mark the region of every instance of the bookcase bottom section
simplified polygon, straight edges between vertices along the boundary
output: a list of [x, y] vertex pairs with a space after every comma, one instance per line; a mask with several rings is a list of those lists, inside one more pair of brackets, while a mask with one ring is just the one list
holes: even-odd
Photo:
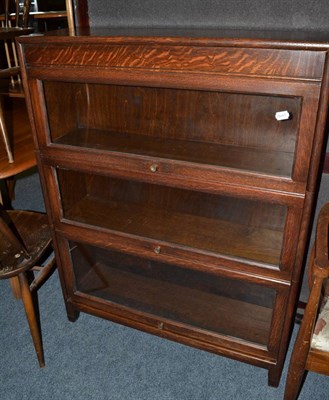
[[173, 265], [161, 263], [82, 243], [68, 242], [72, 263], [75, 291], [83, 294], [96, 301], [100, 300], [114, 306], [154, 318], [159, 320], [177, 324], [191, 330], [199, 330], [233, 339], [242, 340], [266, 349], [270, 336], [273, 310], [276, 298], [276, 291], [272, 288], [206, 273], [190, 270]]

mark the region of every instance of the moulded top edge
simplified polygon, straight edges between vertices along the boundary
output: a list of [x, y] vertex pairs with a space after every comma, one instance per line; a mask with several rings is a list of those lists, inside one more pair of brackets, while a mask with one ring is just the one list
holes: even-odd
[[42, 34], [34, 34], [27, 36], [22, 36], [17, 40], [22, 43], [56, 43], [82, 43], [99, 41], [113, 43], [152, 43], [152, 42], [175, 45], [182, 44], [186, 44], [198, 46], [219, 46], [269, 48], [295, 48], [313, 50], [329, 50], [329, 31], [272, 30], [257, 30], [198, 28], [121, 28], [97, 28], [77, 29], [74, 32], [66, 29], [53, 31]]

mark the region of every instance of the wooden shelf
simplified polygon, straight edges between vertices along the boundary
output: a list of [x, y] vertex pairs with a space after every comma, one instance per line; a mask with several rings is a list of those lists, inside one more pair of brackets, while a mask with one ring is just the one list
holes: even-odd
[[[260, 95], [219, 91], [175, 89], [163, 87], [156, 88], [148, 87], [47, 81], [43, 83], [47, 108], [51, 110], [49, 114], [49, 123], [52, 142], [106, 151], [144, 155], [216, 166], [282, 177], [291, 177], [295, 157], [296, 143], [301, 106], [301, 100], [297, 97]], [[275, 115], [277, 111], [289, 109], [290, 117], [285, 121], [277, 121]], [[56, 101], [60, 96], [61, 102]]]
[[245, 260], [252, 260], [263, 263], [278, 266], [281, 252], [283, 232], [279, 230], [252, 226], [221, 219], [209, 218], [171, 210], [165, 210], [147, 205], [143, 205], [113, 201], [108, 201], [92, 196], [86, 196], [69, 209], [64, 212], [65, 217], [72, 220], [117, 231], [182, 245], [192, 249], [200, 249]]
[[102, 151], [111, 151], [171, 159], [235, 169], [278, 176], [290, 177], [294, 159], [294, 153], [282, 152], [261, 149], [230, 145], [222, 145], [214, 143], [208, 143], [197, 141], [181, 140], [147, 136], [123, 132], [119, 132], [91, 129], [85, 129], [81, 128], [62, 136], [54, 141], [56, 144], [60, 144], [95, 149]]
[[[116, 255], [109, 251], [107, 265], [97, 259], [97, 248], [94, 253], [95, 263], [85, 275], [81, 277], [81, 269], [76, 268], [77, 284], [77, 290], [94, 297], [104, 299], [113, 303], [162, 318], [213, 332], [218, 334], [240, 339], [265, 346], [267, 345], [270, 330], [274, 299], [274, 291], [267, 288], [260, 288], [265, 305], [258, 304], [254, 301], [249, 303], [246, 294], [243, 299], [237, 299], [237, 292], [231, 291], [230, 296], [225, 296], [219, 292], [223, 291], [230, 292], [227, 288], [233, 281], [212, 277], [212, 289], [204, 283], [204, 275], [195, 273], [195, 282], [184, 282], [184, 277], [188, 279], [189, 274], [180, 274], [179, 268], [168, 266], [164, 267], [148, 262], [148, 274], [143, 274], [138, 265], [134, 267], [134, 259], [128, 260], [132, 267], [128, 268], [123, 264], [117, 264]], [[246, 293], [254, 290], [253, 285], [246, 284], [244, 289]], [[170, 278], [176, 274], [179, 276], [174, 280]], [[73, 252], [79, 252], [80, 244]], [[88, 251], [88, 263], [90, 263], [90, 255]], [[83, 262], [79, 253], [79, 263]]]

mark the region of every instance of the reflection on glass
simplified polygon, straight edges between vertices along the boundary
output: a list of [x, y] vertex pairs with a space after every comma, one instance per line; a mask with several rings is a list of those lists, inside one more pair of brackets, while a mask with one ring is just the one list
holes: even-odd
[[286, 206], [258, 201], [191, 191], [146, 183], [84, 173], [76, 171], [57, 169], [64, 218], [125, 233], [181, 245], [186, 247], [204, 250], [241, 259], [253, 260], [257, 262], [279, 266], [286, 213]]
[[244, 340], [266, 346], [269, 338], [273, 308], [275, 299], [275, 290], [257, 285], [184, 269], [176, 266], [159, 263], [149, 260], [79, 243], [70, 243], [70, 248], [77, 290], [94, 297], [103, 299], [115, 304], [197, 328], [208, 330], [223, 335], [237, 337]]
[[[45, 81], [44, 86], [46, 104], [48, 109], [51, 138], [55, 143], [103, 150], [173, 159], [290, 177], [293, 165], [297, 131], [300, 117], [301, 99], [296, 97], [269, 96], [211, 91], [79, 83], [57, 82]], [[276, 116], [287, 112], [289, 117], [284, 120], [278, 120]]]

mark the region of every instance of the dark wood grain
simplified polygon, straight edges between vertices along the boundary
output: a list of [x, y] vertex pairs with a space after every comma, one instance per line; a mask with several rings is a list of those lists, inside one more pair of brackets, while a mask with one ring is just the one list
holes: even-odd
[[328, 279], [329, 275], [328, 242], [329, 210], [329, 203], [326, 203], [321, 209], [318, 218], [316, 228], [315, 238], [310, 257], [308, 274], [309, 274], [310, 293], [306, 305], [301, 325], [294, 345], [289, 367], [284, 399], [287, 400], [293, 400], [297, 399], [304, 378], [305, 370], [308, 370], [324, 374], [329, 375], [328, 363], [329, 359], [328, 352], [313, 345], [312, 338], [316, 332], [315, 324], [318, 319], [321, 308], [321, 301], [325, 305], [328, 300]]
[[[263, 297], [268, 297], [265, 302], [270, 303], [272, 299], [272, 306], [267, 307], [262, 304], [249, 303], [246, 295], [243, 301], [239, 300], [236, 291], [227, 296], [213, 293], [209, 290], [201, 290], [195, 287], [191, 282], [187, 285], [182, 281], [171, 282], [163, 278], [159, 278], [157, 268], [148, 276], [142, 275], [138, 269], [128, 271], [123, 265], [117, 263], [115, 255], [109, 253], [107, 265], [102, 264], [94, 251], [94, 259], [87, 259], [85, 254], [78, 255], [79, 265], [83, 268], [82, 264], [87, 263], [89, 270], [87, 274], [82, 276], [80, 267], [76, 270], [77, 282], [77, 289], [90, 295], [110, 301], [117, 304], [168, 319], [224, 335], [234, 336], [252, 342], [266, 346], [268, 341], [274, 296], [270, 289], [263, 289]], [[212, 285], [220, 292], [222, 285], [229, 285], [231, 281], [217, 279]], [[254, 287], [246, 285], [246, 292]], [[172, 269], [170, 273], [175, 276], [176, 270]], [[74, 251], [79, 252], [81, 245]], [[202, 274], [198, 279], [203, 279]], [[89, 256], [93, 253], [88, 252]]]
[[[54, 270], [55, 264], [55, 259], [51, 249], [51, 235], [47, 221], [47, 216], [43, 213], [19, 210], [12, 210], [7, 212], [1, 207], [0, 214], [0, 279], [15, 278], [19, 283], [19, 296], [22, 300], [24, 307], [34, 346], [40, 367], [45, 365], [40, 327], [40, 320], [38, 304], [37, 291]], [[34, 276], [34, 270], [40, 271]]]
[[103, 151], [107, 151], [123, 153], [138, 154], [159, 158], [173, 159], [190, 162], [255, 172], [262, 172], [269, 175], [290, 177], [294, 158], [294, 153], [284, 152], [279, 152], [250, 147], [238, 146], [229, 144], [225, 145], [212, 143], [204, 143], [200, 141], [177, 139], [167, 139], [155, 137], [150, 138], [145, 135], [133, 134], [91, 129], [78, 129], [54, 141], [56, 144], [60, 144], [86, 148], [97, 149]]
[[13, 177], [18, 174], [35, 166], [37, 162], [35, 155], [32, 132], [27, 113], [26, 106], [23, 99], [14, 99], [16, 100], [7, 99], [5, 104], [6, 114], [6, 122], [10, 137], [14, 159], [14, 163], [9, 163], [6, 154], [2, 140], [0, 140], [0, 179], [5, 179]]
[[[145, 237], [181, 244], [185, 246], [197, 248], [244, 259], [251, 259], [268, 264], [278, 265], [282, 239], [282, 233], [263, 229], [256, 234], [243, 227], [228, 223], [212, 221], [205, 218], [187, 217], [182, 214], [170, 212], [166, 213], [161, 210], [147, 209], [132, 206], [122, 207], [115, 207], [110, 203], [105, 203], [94, 198], [87, 198], [78, 203], [76, 207], [66, 214], [66, 218], [98, 226], [102, 226], [112, 230], [122, 230], [121, 225], [130, 225], [123, 232]], [[97, 210], [98, 219], [93, 221], [92, 217]], [[152, 226], [146, 223], [152, 221]], [[179, 230], [174, 229], [179, 226]]]
[[[264, 32], [233, 36], [228, 33], [198, 32], [142, 31], [77, 29], [77, 36], [68, 36], [66, 32], [20, 39], [20, 56], [35, 134], [38, 157], [47, 206], [52, 222], [56, 251], [60, 259], [60, 274], [69, 318], [73, 320], [80, 310], [184, 343], [268, 368], [270, 385], [278, 386], [288, 345], [301, 278], [316, 189], [316, 179], [323, 141], [328, 104], [329, 75], [327, 64], [328, 39], [322, 35], [292, 35], [282, 32], [270, 36]], [[274, 113], [286, 110], [292, 113], [287, 121], [276, 122]], [[124, 262], [116, 258], [111, 252], [118, 252], [134, 261]], [[216, 314], [222, 314], [224, 323], [216, 320]]]
[[239, 201], [233, 198], [225, 198], [168, 188], [152, 185], [85, 175], [68, 173], [60, 170], [59, 181], [65, 218], [89, 224], [140, 236], [183, 245], [193, 248], [197, 248], [240, 258], [250, 259], [274, 265], [278, 265], [281, 252], [285, 214], [284, 207], [255, 202]]
[[[216, 144], [231, 144], [237, 146], [291, 153], [295, 151], [297, 131], [300, 117], [301, 99], [297, 97], [260, 95], [244, 93], [230, 93], [215, 91], [157, 88], [126, 86], [44, 82], [47, 107], [52, 109], [49, 122], [53, 139], [60, 137], [64, 129], [69, 133], [72, 122], [66, 127], [68, 116], [76, 114], [75, 123], [77, 128], [99, 129], [158, 138], [186, 140]], [[285, 121], [277, 121], [275, 117], [276, 112], [288, 110], [290, 117]], [[61, 101], [58, 105], [57, 97], [61, 95]]]
[[82, 51], [81, 46], [66, 46], [51, 44], [42, 47], [30, 45], [25, 45], [25, 53], [26, 61], [31, 67], [44, 66], [68, 65], [110, 68], [155, 69], [178, 71], [183, 69], [187, 71], [202, 72], [248, 76], [294, 78], [320, 80], [322, 76], [325, 53], [319, 54], [309, 51], [292, 50], [288, 52], [284, 50], [250, 49], [239, 49], [231, 48], [219, 49], [212, 47], [175, 46], [173, 42], [172, 46], [146, 45], [139, 44], [119, 45], [85, 44]]
[[[44, 82], [47, 107], [53, 110], [49, 118], [52, 139], [57, 143], [103, 150], [126, 152], [220, 166], [289, 177], [292, 171], [301, 103], [300, 98], [282, 97], [267, 97], [254, 95], [171, 89], [105, 85], [93, 85], [51, 82]], [[274, 114], [281, 110], [289, 110], [291, 117], [288, 121], [277, 121]], [[63, 100], [59, 103], [58, 96]], [[72, 119], [72, 113], [77, 117]]]
[[72, 3], [74, 10], [75, 23], [76, 27], [81, 27], [88, 28], [90, 24], [89, 18], [88, 7], [88, 1], [86, 0], [72, 0]]
[[312, 371], [322, 374], [327, 375], [329, 375], [328, 368], [328, 353], [325, 351], [318, 350], [314, 349], [311, 349], [308, 358], [306, 365], [306, 369]]

